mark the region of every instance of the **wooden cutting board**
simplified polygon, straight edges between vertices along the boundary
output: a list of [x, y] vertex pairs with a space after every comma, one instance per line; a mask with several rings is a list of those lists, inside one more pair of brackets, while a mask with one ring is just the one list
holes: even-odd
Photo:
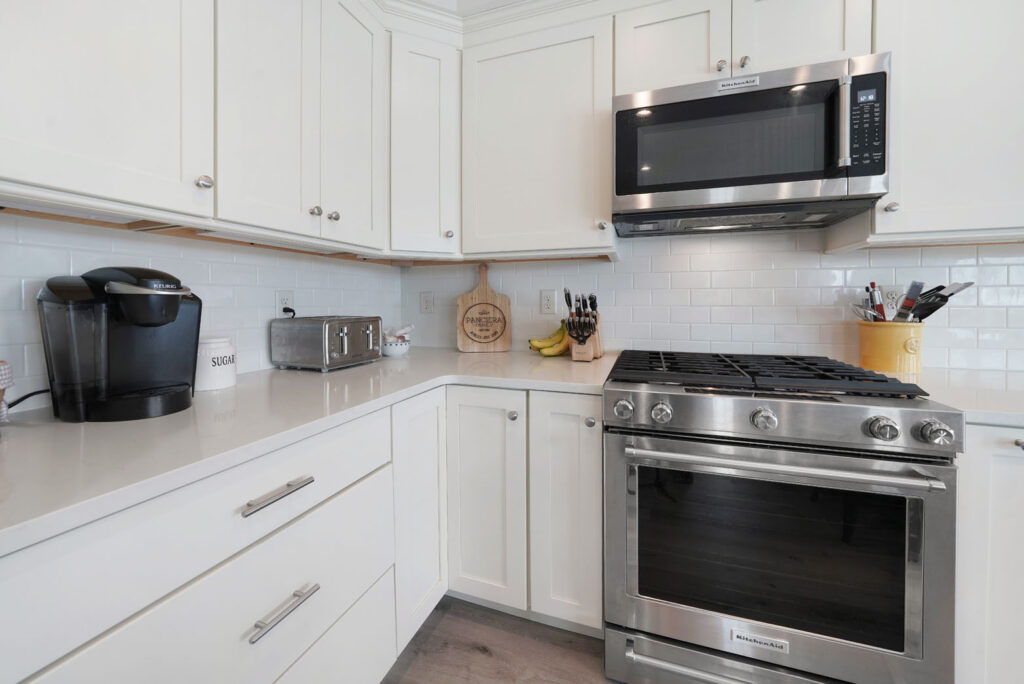
[[463, 352], [493, 352], [508, 351], [511, 345], [510, 324], [510, 300], [508, 296], [495, 292], [488, 284], [486, 264], [479, 264], [479, 282], [475, 289], [459, 297], [457, 301], [457, 342], [459, 350]]

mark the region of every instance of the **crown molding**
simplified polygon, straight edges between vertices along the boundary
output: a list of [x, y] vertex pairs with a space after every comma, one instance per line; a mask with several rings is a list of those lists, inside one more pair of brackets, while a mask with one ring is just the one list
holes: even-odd
[[403, 18], [461, 34], [464, 30], [464, 21], [459, 15], [430, 5], [412, 0], [372, 0], [381, 11], [390, 15]]
[[461, 34], [491, 28], [515, 21], [555, 12], [571, 7], [593, 3], [596, 0], [521, 0], [512, 4], [476, 13], [463, 17], [453, 12], [439, 8], [417, 0], [372, 0], [383, 13], [418, 22]]

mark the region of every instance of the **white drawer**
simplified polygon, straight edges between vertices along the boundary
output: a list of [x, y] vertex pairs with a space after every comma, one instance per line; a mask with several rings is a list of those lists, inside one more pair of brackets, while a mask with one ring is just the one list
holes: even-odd
[[394, 570], [389, 570], [278, 680], [278, 684], [312, 684], [322, 682], [344, 682], [348, 684], [378, 684], [397, 659], [395, 616]]
[[[390, 460], [390, 415], [387, 408], [97, 521], [0, 559], [0, 681], [18, 681], [110, 628], [219, 563]], [[248, 501], [257, 499], [288, 482], [311, 476], [315, 480], [245, 518], [241, 515]]]
[[[271, 682], [280, 675], [393, 565], [392, 469], [389, 465], [137, 616], [39, 676], [39, 682], [140, 682], [178, 684], [185, 682]], [[320, 588], [301, 601], [293, 592], [309, 589], [318, 583]], [[260, 629], [254, 626], [258, 620], [271, 626]]]

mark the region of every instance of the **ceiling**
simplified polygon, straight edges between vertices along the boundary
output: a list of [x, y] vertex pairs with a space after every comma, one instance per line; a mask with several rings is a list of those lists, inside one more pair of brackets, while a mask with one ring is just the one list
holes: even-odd
[[417, 0], [419, 3], [440, 9], [463, 17], [467, 17], [475, 14], [502, 7], [518, 4], [527, 0]]

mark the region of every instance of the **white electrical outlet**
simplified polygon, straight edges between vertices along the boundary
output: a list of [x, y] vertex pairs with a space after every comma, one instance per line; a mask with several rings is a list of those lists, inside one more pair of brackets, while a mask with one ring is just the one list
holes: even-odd
[[540, 314], [556, 314], [556, 290], [540, 290]]
[[420, 313], [425, 314], [430, 314], [434, 313], [434, 292], [420, 292]]
[[286, 315], [283, 310], [285, 307], [294, 308], [294, 295], [293, 291], [285, 290], [279, 290], [275, 292], [277, 305], [276, 313], [279, 318]]

